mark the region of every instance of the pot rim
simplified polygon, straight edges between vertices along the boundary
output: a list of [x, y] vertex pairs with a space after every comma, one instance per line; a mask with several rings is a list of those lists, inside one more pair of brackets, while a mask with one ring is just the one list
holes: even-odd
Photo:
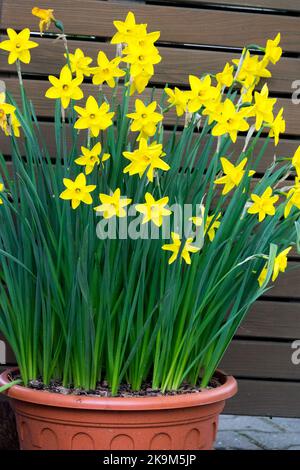
[[[122, 410], [124, 411], [184, 408], [207, 405], [226, 400], [236, 394], [238, 386], [235, 377], [228, 375], [224, 372], [217, 370], [214, 375], [221, 381], [221, 385], [216, 388], [205, 390], [198, 393], [190, 393], [178, 395], [159, 396], [149, 397], [101, 397], [92, 395], [86, 396], [80, 396], [72, 394], [64, 395], [47, 391], [31, 389], [19, 385], [15, 385], [3, 392], [11, 399], [42, 405], [64, 408], [78, 408], [90, 410]], [[19, 369], [15, 367], [6, 369], [0, 376], [0, 387], [10, 382], [9, 374]]]

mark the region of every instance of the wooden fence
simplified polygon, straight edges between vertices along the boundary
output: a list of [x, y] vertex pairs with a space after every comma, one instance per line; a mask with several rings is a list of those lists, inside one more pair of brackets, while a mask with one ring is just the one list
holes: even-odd
[[[1, 0], [0, 5], [0, 32], [3, 40], [7, 26], [19, 30], [26, 26], [37, 32], [37, 19], [31, 15], [32, 6], [55, 9], [56, 17], [62, 20], [70, 37], [69, 42], [71, 52], [77, 47], [81, 48], [95, 59], [99, 48], [113, 55], [115, 48], [108, 43], [114, 31], [113, 19], [123, 19], [130, 8], [134, 12], [138, 21], [148, 23], [149, 29], [162, 31], [159, 46], [163, 61], [157, 67], [153, 81], [159, 89], [167, 80], [170, 85], [185, 85], [189, 73], [200, 75], [205, 71], [213, 73], [220, 70], [227, 61], [239, 56], [243, 45], [256, 43], [262, 45], [280, 31], [282, 35], [283, 58], [272, 71], [273, 75], [268, 82], [272, 95], [278, 98], [277, 109], [284, 105], [287, 127], [285, 136], [276, 150], [277, 154], [291, 156], [300, 142], [300, 105], [291, 104], [292, 82], [300, 78], [300, 0], [205, 0], [134, 1], [70, 0]], [[292, 341], [300, 338], [300, 269], [290, 271], [280, 277], [275, 287], [256, 303], [224, 358], [222, 366], [239, 379], [240, 394], [227, 405], [226, 412], [255, 415], [300, 416], [300, 367], [292, 364]], [[44, 98], [44, 93], [48, 86], [47, 74], [58, 72], [63, 62], [63, 47], [61, 41], [54, 42], [49, 36], [44, 38], [36, 37], [41, 47], [33, 50], [31, 64], [22, 65], [28, 94], [34, 102], [49, 148], [55, 150], [50, 121], [53, 116], [53, 104]], [[0, 52], [0, 73], [9, 91], [19, 98], [18, 83], [14, 67], [7, 64], [6, 54]], [[0, 135], [0, 150], [9, 158], [9, 140]], [[272, 160], [275, 150], [270, 147], [261, 165], [260, 172]], [[297, 255], [293, 254], [290, 265], [297, 267], [300, 262]], [[14, 358], [8, 347], [7, 363], [14, 364]], [[84, 84], [85, 95], [90, 92], [91, 85]], [[174, 123], [174, 115], [170, 114], [168, 124]]]

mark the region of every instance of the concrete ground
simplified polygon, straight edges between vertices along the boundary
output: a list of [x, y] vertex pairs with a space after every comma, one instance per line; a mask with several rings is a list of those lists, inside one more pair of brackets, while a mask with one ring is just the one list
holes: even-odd
[[215, 449], [220, 450], [264, 450], [268, 449], [275, 450], [300, 450], [300, 419], [286, 418], [278, 418], [256, 417], [240, 416], [224, 415], [220, 417], [219, 428]]

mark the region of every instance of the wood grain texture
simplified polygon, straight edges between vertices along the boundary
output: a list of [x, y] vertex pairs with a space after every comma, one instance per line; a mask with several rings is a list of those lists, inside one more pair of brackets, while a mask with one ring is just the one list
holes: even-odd
[[[33, 102], [37, 116], [46, 117], [53, 117], [54, 113], [54, 100], [45, 99], [45, 91], [51, 86], [48, 81], [40, 80], [26, 80], [26, 84], [25, 86], [28, 96]], [[300, 105], [296, 105], [291, 102], [291, 100], [284, 98], [278, 98], [277, 102], [274, 108], [275, 113], [282, 107], [284, 107], [284, 115], [287, 123], [286, 128], [286, 134], [300, 136]], [[7, 78], [5, 81], [7, 89], [14, 97], [20, 105], [20, 97], [19, 84], [17, 78]], [[84, 105], [86, 98], [90, 95], [98, 96], [98, 87], [90, 84], [83, 84], [81, 87], [84, 93], [84, 99], [78, 102], [79, 105]], [[173, 109], [165, 115], [164, 122], [167, 124], [171, 125], [175, 123], [177, 119]], [[150, 97], [150, 89], [144, 91], [143, 98], [146, 102]], [[157, 90], [155, 94], [155, 98], [159, 103], [160, 101], [162, 90]], [[109, 100], [111, 95], [111, 90], [104, 87], [107, 96]], [[131, 101], [131, 110], [134, 105], [135, 97], [133, 97]], [[183, 125], [184, 121], [184, 117], [180, 117], [179, 122]]]
[[300, 303], [294, 302], [287, 302], [265, 301], [260, 300], [255, 303], [248, 313], [246, 318], [236, 334], [253, 338], [259, 338], [288, 339], [292, 340], [296, 338], [300, 338]]
[[[253, 340], [235, 339], [228, 348], [220, 365], [221, 368], [238, 377], [261, 379], [270, 379], [274, 378], [279, 379], [300, 380], [300, 367], [292, 363], [291, 356], [294, 351], [291, 347], [292, 341], [281, 342]], [[14, 364], [16, 361], [10, 357], [10, 364]]]
[[[161, 30], [161, 41], [174, 43], [220, 45], [230, 47], [242, 47], [246, 44], [257, 44], [264, 45], [267, 38], [274, 37], [279, 31], [283, 31], [282, 46], [285, 51], [296, 52], [300, 51], [300, 18], [294, 17], [274, 15], [260, 15], [248, 13], [189, 8], [181, 8], [179, 12], [177, 6], [155, 6], [155, 16], [153, 12], [153, 5], [142, 5], [138, 3], [100, 2], [93, 0], [87, 0], [83, 2], [79, 0], [51, 0], [51, 6], [55, 11], [56, 17], [63, 21], [66, 31], [70, 34], [94, 35], [100, 37], [111, 37], [114, 32], [113, 20], [124, 18], [130, 8], [134, 11], [138, 22], [148, 22], [150, 31]], [[31, 14], [32, 7], [37, 3], [33, 0], [3, 0], [1, 28], [11, 27], [17, 29], [27, 26], [33, 31], [37, 30], [37, 21]], [[38, 5], [42, 8], [48, 8], [49, 4], [48, 0], [41, 0]], [[23, 12], [16, 16], [16, 11]]]
[[[189, 74], [201, 76], [205, 71], [214, 74], [222, 70], [225, 63], [240, 57], [240, 53], [174, 48], [160, 46], [159, 49], [163, 60], [155, 66], [155, 74], [152, 78], [151, 83], [155, 84], [184, 85], [188, 85], [188, 78]], [[39, 47], [32, 52], [32, 59], [30, 64], [22, 64], [22, 71], [25, 73], [39, 75], [58, 74], [61, 68], [65, 63], [63, 42], [44, 38], [39, 38], [34, 40], [39, 43]], [[272, 77], [267, 82], [270, 90], [274, 93], [281, 93], [292, 94], [292, 83], [296, 80], [300, 79], [300, 59], [294, 58], [283, 58], [274, 66], [270, 64], [269, 68], [272, 73]], [[102, 50], [111, 58], [115, 56], [115, 46], [103, 42], [95, 41], [83, 41], [73, 40], [69, 42], [70, 52], [74, 52], [76, 48], [82, 49], [85, 54], [96, 60], [99, 50]], [[0, 53], [0, 72], [11, 73], [15, 71], [14, 65], [8, 65], [7, 60], [7, 53], [1, 50]], [[0, 41], [8, 37], [2, 34]], [[263, 79], [261, 83], [265, 83]]]
[[[180, 5], [196, 5], [200, 7], [204, 5], [206, 6], [209, 5], [213, 7], [215, 6], [228, 7], [228, 6], [232, 7], [256, 8], [260, 9], [275, 10], [296, 12], [300, 12], [300, 5], [298, 0], [172, 0], [172, 3]], [[164, 4], [170, 2], [170, 0], [156, 0], [156, 3]]]
[[281, 379], [300, 380], [300, 366], [292, 364], [291, 356], [294, 351], [291, 347], [290, 341], [280, 343], [273, 341], [234, 340], [227, 350], [221, 363], [220, 368], [225, 370], [236, 377], [270, 379], [274, 378]]
[[[263, 158], [259, 163], [257, 171], [261, 173], [271, 164], [275, 157], [292, 156], [297, 148], [300, 144], [300, 140], [281, 139], [281, 140], [276, 148], [271, 141], [269, 144]], [[57, 154], [53, 123], [47, 122], [41, 122], [39, 125], [41, 133], [45, 141], [51, 157], [56, 158]], [[9, 156], [11, 152], [11, 148], [10, 139], [4, 133], [0, 133], [0, 150], [4, 155]], [[234, 150], [237, 154], [241, 152], [244, 145], [244, 137], [238, 137], [237, 142], [230, 147], [229, 153]], [[84, 131], [79, 134], [78, 144], [82, 145], [86, 135]], [[257, 155], [264, 142], [264, 138], [260, 138], [256, 148], [256, 153]], [[171, 134], [171, 131], [164, 131], [164, 140], [166, 143]], [[68, 148], [70, 148], [71, 142], [70, 132], [67, 126], [67, 134]], [[21, 149], [25, 156], [25, 150], [24, 148], [22, 134], [19, 140]], [[201, 155], [201, 150], [204, 148], [205, 140], [199, 150], [199, 158]], [[131, 133], [130, 137], [134, 138], [137, 133]], [[178, 138], [180, 138], [180, 133], [178, 133]]]
[[236, 396], [226, 402], [224, 413], [231, 414], [235, 414], [263, 416], [293, 417], [300, 418], [300, 407], [299, 403], [300, 389], [300, 383], [288, 382], [257, 380], [238, 379], [239, 390]]

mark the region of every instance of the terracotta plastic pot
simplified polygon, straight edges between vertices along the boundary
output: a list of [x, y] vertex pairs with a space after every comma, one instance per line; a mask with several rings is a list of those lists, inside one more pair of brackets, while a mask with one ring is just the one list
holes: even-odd
[[[224, 407], [226, 399], [231, 397], [237, 392], [237, 384], [234, 378], [219, 371], [215, 373], [222, 385], [216, 388], [197, 393], [171, 396], [129, 398], [64, 395], [35, 390], [20, 386], [13, 386], [5, 392], [9, 398], [15, 412], [21, 449], [26, 450], [44, 450], [48, 449], [73, 450], [139, 450], [205, 450], [212, 449], [217, 432], [218, 418]], [[0, 375], [0, 387], [10, 382], [10, 373], [15, 369], [9, 369]]]

